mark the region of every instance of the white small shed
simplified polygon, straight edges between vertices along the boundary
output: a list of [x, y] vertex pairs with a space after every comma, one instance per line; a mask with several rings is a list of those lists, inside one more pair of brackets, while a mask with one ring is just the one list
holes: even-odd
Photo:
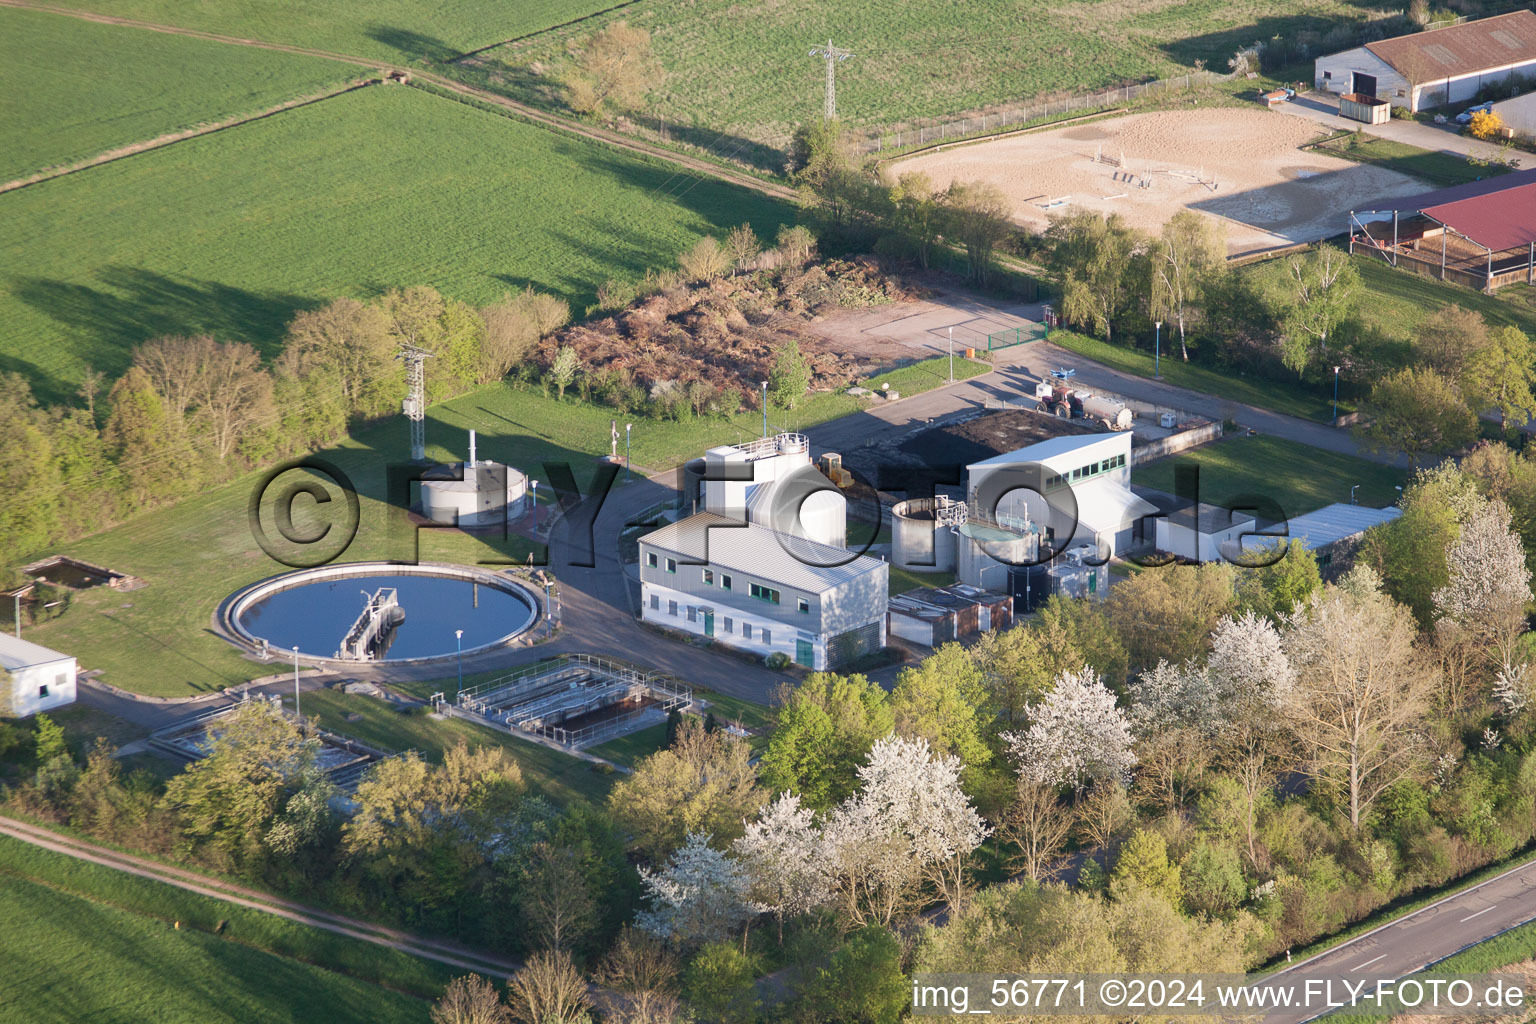
[[75, 658], [8, 634], [0, 634], [0, 666], [7, 674], [0, 678], [0, 715], [21, 718], [73, 703], [76, 698], [77, 663]]

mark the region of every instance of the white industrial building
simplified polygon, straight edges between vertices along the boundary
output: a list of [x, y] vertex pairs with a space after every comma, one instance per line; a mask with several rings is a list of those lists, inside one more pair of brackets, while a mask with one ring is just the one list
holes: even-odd
[[1376, 98], [1413, 111], [1470, 101], [1484, 86], [1507, 80], [1511, 75], [1536, 75], [1536, 13], [1523, 10], [1456, 25], [1379, 41], [1316, 59], [1314, 88], [1335, 93]]
[[0, 667], [6, 671], [0, 684], [0, 715], [21, 718], [70, 704], [75, 701], [77, 665], [75, 658], [8, 634], [0, 634]]
[[1316, 555], [1320, 568], [1326, 573], [1335, 562], [1350, 554], [1354, 546], [1368, 529], [1394, 520], [1401, 515], [1401, 509], [1395, 506], [1381, 508], [1343, 503], [1335, 503], [1290, 519], [1286, 524], [1286, 536], [1282, 538], [1248, 537], [1242, 541], [1244, 551], [1258, 551], [1264, 547], [1288, 543], [1291, 538], [1300, 539], [1304, 548]]
[[1495, 104], [1493, 110], [1498, 113], [1504, 125], [1518, 135], [1536, 138], [1536, 91], [1532, 91]]
[[812, 464], [805, 435], [785, 433], [744, 445], [715, 447], [690, 469], [702, 487], [702, 510], [642, 536], [638, 542], [642, 621], [704, 637], [764, 657], [780, 652], [801, 666], [818, 670], [832, 669], [885, 646], [890, 567], [885, 561], [846, 550], [846, 500]]
[[1236, 560], [1245, 545], [1244, 535], [1258, 530], [1254, 516], [1204, 503], [1192, 503], [1157, 519], [1155, 533], [1157, 550], [1193, 562]]

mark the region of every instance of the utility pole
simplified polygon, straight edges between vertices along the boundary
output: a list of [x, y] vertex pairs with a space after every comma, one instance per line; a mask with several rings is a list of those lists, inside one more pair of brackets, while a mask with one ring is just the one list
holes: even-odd
[[295, 711], [296, 719], [302, 721], [300, 710], [300, 687], [299, 664], [298, 658], [299, 652], [299, 648], [295, 645], [292, 649], [294, 656], [294, 675], [295, 697]]
[[954, 383], [953, 348], [953, 327], [948, 327], [948, 346], [949, 368], [949, 382]]
[[836, 119], [835, 89], [835, 67], [837, 63], [845, 60], [853, 55], [851, 51], [838, 48], [829, 39], [825, 47], [819, 45], [809, 50], [810, 56], [822, 58], [826, 64], [826, 79], [824, 119], [829, 122]]
[[424, 392], [424, 360], [433, 356], [432, 352], [406, 343], [395, 357], [405, 362], [408, 394], [402, 405], [402, 410], [409, 420], [410, 432], [411, 457], [413, 461], [425, 461], [424, 422], [425, 399]]

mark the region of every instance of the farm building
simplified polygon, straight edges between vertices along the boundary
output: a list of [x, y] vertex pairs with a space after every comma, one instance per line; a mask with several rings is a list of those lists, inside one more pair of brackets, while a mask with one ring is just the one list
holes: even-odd
[[1522, 10], [1462, 24], [1374, 42], [1316, 59], [1314, 85], [1318, 90], [1384, 100], [1412, 111], [1471, 100], [1484, 86], [1506, 80], [1514, 74], [1536, 75], [1536, 13]]
[[915, 589], [891, 598], [889, 604], [888, 631], [891, 636], [929, 647], [981, 633], [1009, 627], [1013, 620], [1013, 602], [1009, 596], [960, 584], [948, 587]]
[[1201, 502], [1191, 504], [1156, 519], [1156, 550], [1174, 555], [1186, 561], [1203, 562], [1230, 560], [1241, 551], [1243, 535], [1259, 529], [1253, 516]]
[[[1288, 538], [1300, 538], [1303, 548], [1315, 554], [1320, 567], [1326, 574], [1348, 560], [1360, 538], [1369, 528], [1397, 519], [1402, 511], [1394, 506], [1381, 508], [1343, 503], [1335, 503], [1290, 519], [1286, 525]], [[1256, 536], [1243, 539], [1244, 551], [1256, 551], [1265, 546], [1273, 545], [1276, 541]]]
[[0, 634], [0, 666], [7, 674], [0, 678], [0, 715], [21, 718], [73, 703], [76, 698], [77, 659], [23, 639], [6, 634]]
[[1511, 129], [1516, 136], [1536, 137], [1536, 92], [1529, 92], [1495, 104], [1493, 108], [1507, 128]]
[[1350, 253], [1360, 246], [1377, 253], [1395, 266], [1491, 292], [1503, 285], [1519, 282], [1536, 283], [1536, 170], [1526, 170], [1400, 199], [1385, 200], [1371, 209], [1351, 211], [1348, 224]]

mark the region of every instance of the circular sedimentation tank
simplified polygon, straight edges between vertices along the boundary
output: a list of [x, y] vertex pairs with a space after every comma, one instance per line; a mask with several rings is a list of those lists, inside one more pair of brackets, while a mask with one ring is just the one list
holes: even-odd
[[511, 579], [472, 567], [425, 564], [412, 566], [375, 562], [331, 565], [276, 576], [239, 591], [224, 602], [218, 615], [227, 635], [249, 648], [280, 654], [297, 646], [301, 657], [309, 661], [357, 661], [340, 657], [344, 639], [374, 597], [382, 591], [395, 590], [395, 603], [380, 614], [389, 632], [370, 661], [386, 663], [453, 659], [461, 650], [457, 630], [463, 630], [462, 653], [471, 654], [509, 644], [532, 627], [540, 615], [538, 596]]

